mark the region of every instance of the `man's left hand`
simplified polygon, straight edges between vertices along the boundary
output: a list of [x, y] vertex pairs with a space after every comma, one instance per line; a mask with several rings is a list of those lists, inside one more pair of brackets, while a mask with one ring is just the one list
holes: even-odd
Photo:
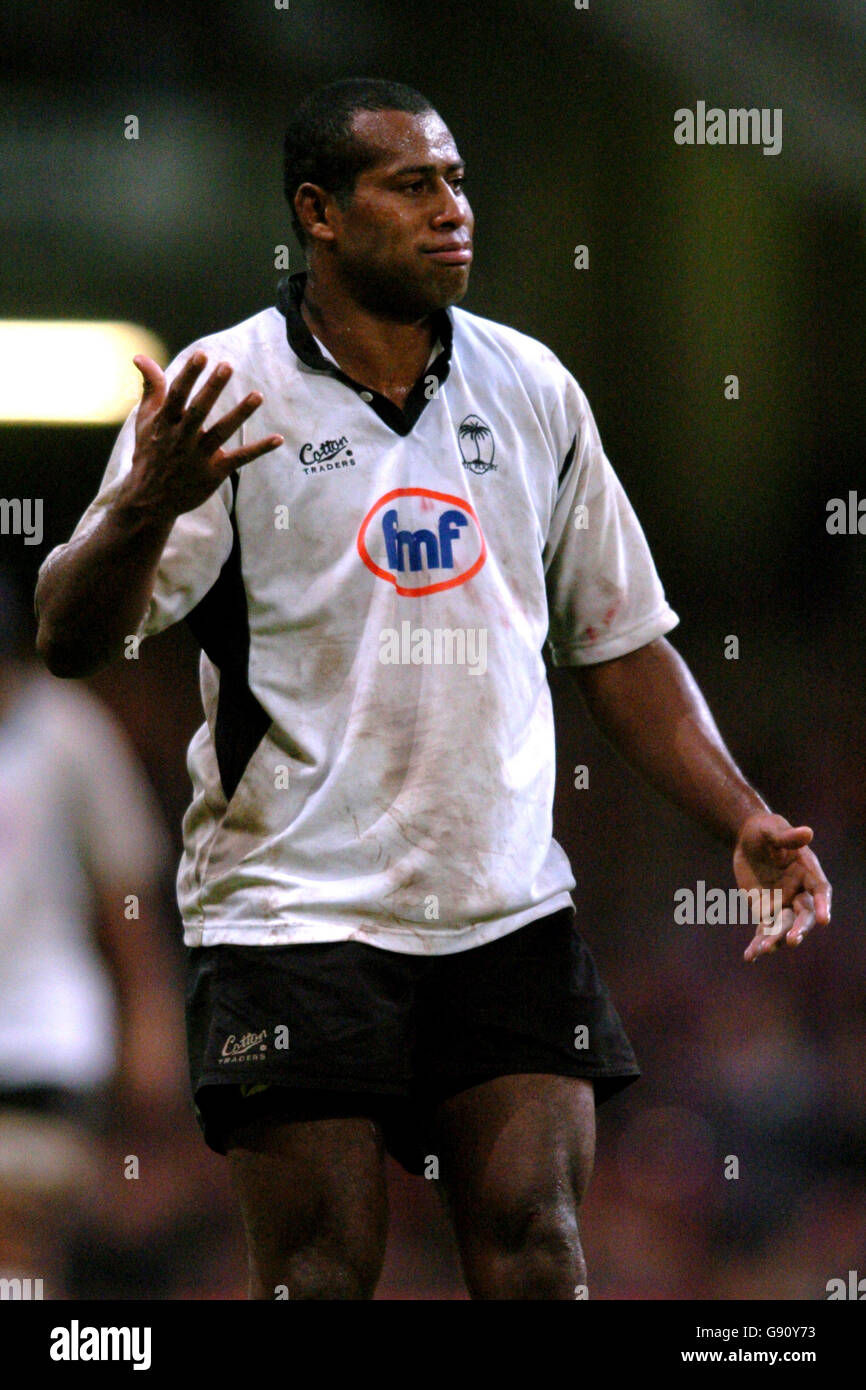
[[784, 817], [767, 812], [759, 812], [748, 817], [740, 829], [733, 857], [734, 872], [739, 888], [747, 891], [756, 889], [781, 892], [781, 910], [771, 922], [762, 922], [744, 954], [744, 959], [750, 963], [778, 948], [783, 942], [789, 946], [798, 946], [813, 926], [829, 924], [832, 890], [814, 853], [809, 848], [814, 833], [809, 826], [792, 827]]

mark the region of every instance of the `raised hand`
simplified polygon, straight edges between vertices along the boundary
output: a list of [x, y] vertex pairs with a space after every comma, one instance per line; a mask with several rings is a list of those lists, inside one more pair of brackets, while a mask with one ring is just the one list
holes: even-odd
[[222, 446], [262, 404], [262, 393], [253, 391], [205, 431], [202, 426], [232, 374], [229, 363], [220, 362], [190, 402], [187, 398], [208, 361], [204, 352], [196, 351], [168, 387], [163, 372], [153, 360], [141, 354], [133, 359], [144, 381], [136, 422], [135, 446], [129, 482], [137, 503], [154, 514], [172, 519], [203, 504], [233, 471], [283, 444], [283, 437], [276, 434], [227, 452]]

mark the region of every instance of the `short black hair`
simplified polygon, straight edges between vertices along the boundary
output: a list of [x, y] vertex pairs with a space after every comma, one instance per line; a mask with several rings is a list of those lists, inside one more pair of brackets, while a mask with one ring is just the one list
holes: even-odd
[[394, 110], [417, 114], [435, 110], [431, 102], [418, 91], [401, 83], [378, 79], [351, 78], [330, 83], [316, 89], [306, 97], [291, 118], [284, 137], [283, 182], [285, 195], [291, 211], [292, 226], [301, 246], [305, 246], [305, 237], [293, 204], [298, 187], [307, 181], [330, 191], [343, 207], [351, 200], [358, 174], [373, 163], [373, 155], [369, 147], [353, 135], [351, 127], [355, 114], [360, 111]]

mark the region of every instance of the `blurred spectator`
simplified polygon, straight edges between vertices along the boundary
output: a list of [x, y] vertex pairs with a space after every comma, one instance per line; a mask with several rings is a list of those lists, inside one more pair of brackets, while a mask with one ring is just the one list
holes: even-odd
[[153, 904], [166, 855], [165, 835], [145, 778], [116, 724], [86, 688], [49, 678], [26, 659], [26, 616], [12, 582], [0, 575], [0, 1275], [41, 1279], [44, 1298], [63, 1296], [65, 1246], [91, 1201], [99, 1202], [104, 1179], [101, 1150], [91, 1142], [109, 1114], [122, 1123], [130, 1151], [132, 1136], [175, 1112], [183, 1094], [181, 1014]]

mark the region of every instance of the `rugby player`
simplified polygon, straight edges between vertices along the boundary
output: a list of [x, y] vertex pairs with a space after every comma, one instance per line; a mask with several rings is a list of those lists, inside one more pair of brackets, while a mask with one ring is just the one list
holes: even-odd
[[307, 268], [281, 283], [277, 305], [191, 345], [166, 370], [141, 355], [142, 398], [121, 431], [100, 490], [69, 542], [50, 554], [38, 580], [39, 649], [56, 675], [84, 676], [122, 653], [125, 641], [186, 620], [200, 642], [204, 721], [188, 752], [193, 788], [178, 884], [189, 962], [187, 1019], [192, 1090], [206, 1142], [227, 1157], [247, 1232], [251, 1298], [372, 1298], [384, 1259], [387, 1217], [384, 1153], [438, 1181], [453, 1220], [469, 1294], [478, 1299], [573, 1299], [587, 1284], [577, 1216], [593, 1166], [596, 1106], [639, 1075], [635, 1055], [576, 923], [571, 865], [552, 835], [555, 742], [543, 650], [573, 674], [597, 725], [649, 782], [731, 847], [737, 885], [782, 892], [782, 911], [756, 929], [746, 960], [799, 944], [815, 924], [829, 921], [830, 889], [809, 846], [813, 831], [774, 814], [733, 763], [693, 678], [665, 635], [676, 625], [639, 524], [605, 454], [584, 392], [551, 350], [520, 332], [456, 307], [469, 287], [474, 225], [458, 146], [429, 100], [400, 84], [358, 78], [313, 91], [293, 116], [285, 139], [285, 191]]

